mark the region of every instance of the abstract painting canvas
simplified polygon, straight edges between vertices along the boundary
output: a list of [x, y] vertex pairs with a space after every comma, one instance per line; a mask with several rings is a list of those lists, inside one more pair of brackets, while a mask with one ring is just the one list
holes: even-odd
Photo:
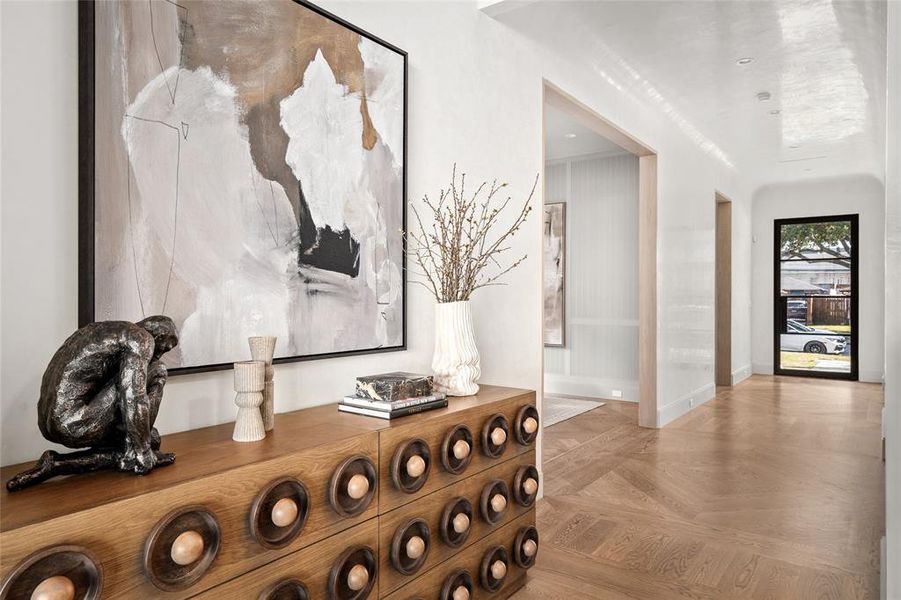
[[276, 362], [404, 348], [405, 342], [405, 262], [402, 234], [405, 224], [406, 53], [308, 3], [289, 0], [128, 0], [80, 4], [81, 131], [80, 320], [138, 319], [164, 313], [178, 325], [181, 342], [165, 359], [176, 372], [222, 368], [248, 357], [248, 336], [277, 335]]
[[566, 247], [565, 230], [565, 203], [549, 203], [544, 206], [543, 248], [544, 272], [543, 288], [544, 292], [544, 346], [561, 347], [565, 345], [565, 251]]

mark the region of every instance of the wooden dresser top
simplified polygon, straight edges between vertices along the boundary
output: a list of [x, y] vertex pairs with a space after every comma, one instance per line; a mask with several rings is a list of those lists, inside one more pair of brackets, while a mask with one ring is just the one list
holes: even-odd
[[175, 452], [177, 457], [174, 465], [159, 468], [144, 476], [108, 471], [53, 479], [22, 491], [9, 493], [4, 484], [14, 475], [32, 466], [33, 462], [7, 466], [0, 470], [3, 486], [0, 496], [0, 528], [3, 532], [123, 499], [150, 493], [185, 482], [283, 456], [348, 438], [415, 423], [423, 423], [435, 418], [481, 405], [535, 393], [530, 390], [484, 385], [476, 396], [450, 398], [448, 407], [393, 421], [383, 420], [339, 412], [335, 403], [276, 415], [275, 429], [260, 443], [239, 443], [232, 440], [233, 422], [164, 436], [161, 449], [165, 452]]

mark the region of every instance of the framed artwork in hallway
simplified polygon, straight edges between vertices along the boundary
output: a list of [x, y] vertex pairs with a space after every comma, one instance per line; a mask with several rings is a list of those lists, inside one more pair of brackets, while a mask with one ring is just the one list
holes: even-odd
[[80, 322], [140, 319], [157, 313], [172, 317], [180, 332], [180, 343], [165, 359], [173, 373], [227, 368], [248, 356], [248, 336], [277, 335], [276, 362], [405, 349], [405, 286], [406, 110], [407, 55], [404, 51], [305, 1], [237, 0], [223, 3], [198, 0], [80, 2]]
[[565, 202], [544, 204], [543, 244], [543, 267], [544, 345], [550, 347], [565, 347], [565, 299], [566, 207]]

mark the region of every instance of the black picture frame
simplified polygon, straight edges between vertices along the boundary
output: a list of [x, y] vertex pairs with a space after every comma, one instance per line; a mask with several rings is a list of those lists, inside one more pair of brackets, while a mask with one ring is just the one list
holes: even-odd
[[[773, 337], [774, 347], [774, 375], [858, 381], [859, 377], [858, 353], [859, 347], [859, 329], [858, 310], [859, 288], [858, 274], [859, 258], [859, 214], [842, 214], [822, 216], [789, 218], [774, 220], [774, 274], [773, 289], [774, 329]], [[781, 344], [782, 322], [786, 319], [787, 297], [781, 296], [781, 229], [783, 225], [796, 224], [810, 224], [845, 221], [850, 222], [851, 236], [850, 268], [851, 282], [849, 299], [850, 305], [851, 343], [850, 360], [851, 364], [849, 372], [810, 371], [798, 369], [781, 369]], [[790, 296], [794, 298], [803, 298], [806, 296]]]
[[[95, 0], [78, 0], [78, 156], [78, 327], [95, 322], [95, 176], [96, 172], [95, 155]], [[403, 60], [403, 106], [402, 215], [403, 231], [407, 229], [408, 134], [408, 52], [366, 31], [306, 0], [290, 0], [402, 56]], [[276, 358], [272, 362], [277, 364], [400, 351], [407, 351], [407, 246], [405, 236], [402, 241], [401, 274], [402, 321], [401, 328], [401, 345]], [[189, 374], [231, 369], [233, 362], [197, 366], [169, 368], [169, 375]], [[243, 360], [247, 357], [235, 357], [235, 360]]]

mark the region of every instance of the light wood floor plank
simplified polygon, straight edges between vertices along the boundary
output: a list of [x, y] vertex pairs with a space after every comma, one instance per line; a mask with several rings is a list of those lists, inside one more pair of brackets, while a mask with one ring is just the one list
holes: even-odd
[[874, 600], [878, 597], [879, 541], [884, 529], [884, 468], [881, 458], [880, 425], [882, 393], [879, 385], [779, 377], [755, 376], [733, 388], [718, 388], [716, 398], [659, 431], [637, 428], [637, 405], [616, 401], [544, 430], [544, 497], [537, 506], [541, 545], [538, 561], [525, 588], [513, 597], [517, 600], [643, 599]]

